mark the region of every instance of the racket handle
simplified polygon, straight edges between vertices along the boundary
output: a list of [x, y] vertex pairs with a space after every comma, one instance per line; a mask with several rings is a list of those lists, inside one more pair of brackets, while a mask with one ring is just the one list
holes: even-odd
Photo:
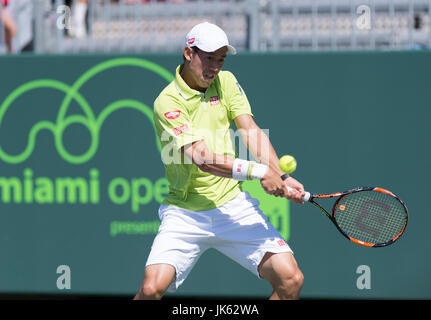
[[[302, 197], [303, 201], [307, 202], [308, 201], [311, 199], [311, 193], [309, 192], [305, 192], [304, 196]], [[288, 186], [287, 187], [288, 191], [294, 190]]]
[[[308, 201], [310, 200], [312, 196], [311, 197], [311, 193], [307, 192], [306, 191], [303, 197], [302, 196], [303, 201], [307, 202]], [[282, 180], [286, 180], [289, 176], [289, 174], [284, 174], [281, 176]], [[293, 189], [288, 186], [287, 187], [288, 191], [290, 191]]]

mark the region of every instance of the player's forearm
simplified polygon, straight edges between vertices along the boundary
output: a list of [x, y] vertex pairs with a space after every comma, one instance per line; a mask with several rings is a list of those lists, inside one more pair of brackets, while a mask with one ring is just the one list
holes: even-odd
[[264, 164], [259, 164], [253, 161], [249, 161], [242, 159], [235, 159], [225, 156], [214, 154], [210, 154], [207, 158], [201, 159], [202, 163], [199, 164], [199, 167], [202, 171], [210, 173], [214, 175], [223, 177], [232, 178], [239, 181], [252, 180], [256, 179], [260, 180], [264, 178], [268, 170], [268, 166]]
[[210, 152], [205, 142], [202, 140], [194, 143], [190, 146], [186, 146], [183, 150], [184, 154], [190, 158], [194, 164], [198, 166], [203, 171], [217, 176], [231, 178], [241, 181], [255, 179], [262, 179], [266, 173], [268, 168], [265, 164], [258, 164], [254, 162], [241, 159], [234, 159], [230, 157]]
[[210, 152], [204, 140], [195, 142], [191, 145], [186, 146], [181, 150], [187, 157], [191, 159], [193, 163], [197, 166], [203, 171], [218, 176], [231, 178], [234, 159], [226, 156]]
[[211, 153], [199, 158], [196, 163], [201, 170], [208, 173], [218, 176], [223, 177], [232, 178], [232, 171], [234, 159], [229, 157], [212, 153]]

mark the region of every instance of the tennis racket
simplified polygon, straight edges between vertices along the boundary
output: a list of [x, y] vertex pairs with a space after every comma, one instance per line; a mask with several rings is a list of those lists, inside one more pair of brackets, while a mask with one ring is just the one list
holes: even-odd
[[[391, 192], [379, 187], [361, 187], [339, 193], [327, 194], [312, 194], [307, 191], [303, 197], [303, 200], [311, 203], [322, 211], [333, 223], [343, 236], [355, 243], [363, 246], [372, 247], [382, 247], [387, 246], [393, 243], [402, 235], [406, 228], [408, 220], [408, 210], [406, 205], [401, 199]], [[314, 200], [318, 199], [326, 199], [328, 198], [337, 198], [332, 208], [332, 215]]]

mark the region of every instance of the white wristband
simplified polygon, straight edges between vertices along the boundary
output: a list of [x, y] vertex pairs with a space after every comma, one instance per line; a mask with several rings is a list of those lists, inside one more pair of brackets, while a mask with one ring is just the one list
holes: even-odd
[[268, 166], [263, 164], [257, 163], [252, 161], [248, 161], [240, 159], [235, 159], [233, 164], [232, 173], [232, 178], [236, 180], [241, 181], [256, 179], [262, 179], [268, 169]]
[[254, 163], [254, 166], [251, 171], [251, 179], [256, 179], [261, 180], [264, 176], [266, 173], [268, 169], [268, 166], [264, 164], [258, 163]]

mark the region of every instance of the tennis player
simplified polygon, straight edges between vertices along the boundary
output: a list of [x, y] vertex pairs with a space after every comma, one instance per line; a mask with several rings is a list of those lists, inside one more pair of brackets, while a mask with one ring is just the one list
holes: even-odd
[[[222, 70], [227, 53], [235, 54], [236, 50], [229, 43], [225, 32], [216, 25], [205, 22], [194, 26], [187, 35], [184, 51], [184, 64], [177, 67], [175, 79], [162, 91], [154, 103], [154, 122], [162, 147], [162, 157], [170, 187], [170, 192], [158, 210], [161, 224], [148, 257], [143, 282], [134, 299], [160, 299], [166, 291], [175, 291], [184, 281], [201, 254], [208, 248], [214, 248], [232, 259], [257, 276], [268, 281], [274, 289], [270, 299], [297, 299], [303, 283], [303, 276], [297, 265], [291, 249], [277, 230], [273, 227], [259, 208], [259, 202], [241, 189], [241, 181], [259, 179], [262, 187], [268, 194], [289, 199], [296, 203], [303, 203], [304, 187], [291, 176], [283, 181], [281, 177], [282, 173], [278, 167], [278, 158], [268, 138], [254, 121], [250, 106], [243, 89], [231, 72]], [[257, 162], [237, 158], [231, 132], [232, 122], [236, 125], [246, 146]], [[180, 157], [170, 156], [177, 153]]]

